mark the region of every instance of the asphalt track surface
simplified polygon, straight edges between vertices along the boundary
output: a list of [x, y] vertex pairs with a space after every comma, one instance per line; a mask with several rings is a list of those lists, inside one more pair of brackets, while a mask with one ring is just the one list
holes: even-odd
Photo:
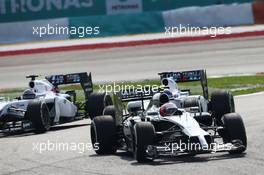
[[152, 78], [158, 78], [157, 73], [163, 71], [169, 71], [199, 69], [207, 69], [208, 76], [238, 74], [252, 74], [264, 71], [264, 37], [248, 37], [246, 38], [203, 41], [168, 44], [129, 47], [93, 50], [69, 51], [65, 51], [54, 53], [48, 53], [0, 57], [0, 89], [14, 87], [24, 87], [28, 84], [25, 78], [26, 75], [35, 74], [45, 75], [63, 73], [80, 72], [87, 71], [93, 73], [93, 81], [98, 82], [132, 80]]
[[138, 164], [134, 159], [124, 152], [120, 151], [115, 155], [109, 156], [98, 156], [92, 151], [88, 149], [83, 153], [79, 153], [73, 150], [64, 151], [52, 150], [39, 153], [39, 149], [34, 148], [34, 144], [41, 143], [59, 143], [70, 144], [73, 142], [80, 144], [85, 143], [90, 144], [90, 120], [85, 120], [57, 127], [45, 134], [39, 135], [35, 135], [31, 133], [27, 133], [16, 135], [12, 135], [0, 138], [0, 174], [41, 175], [51, 174], [62, 175], [72, 174], [107, 175], [142, 175], [167, 175], [172, 174], [191, 175], [195, 174], [212, 175], [248, 174], [253, 175], [257, 174], [261, 175], [264, 171], [264, 142], [263, 138], [264, 130], [264, 119], [263, 115], [264, 107], [264, 93], [255, 95], [235, 97], [237, 111], [243, 116], [247, 132], [248, 142], [248, 149], [245, 154], [232, 156], [227, 153], [223, 153], [196, 155], [195, 157], [190, 157], [186, 156], [182, 157], [163, 159], [158, 159], [153, 162], [142, 164]]

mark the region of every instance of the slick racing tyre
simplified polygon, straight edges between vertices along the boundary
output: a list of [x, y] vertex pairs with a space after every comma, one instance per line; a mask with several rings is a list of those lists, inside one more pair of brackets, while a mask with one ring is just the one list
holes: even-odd
[[103, 115], [103, 111], [105, 108], [105, 107], [113, 104], [110, 95], [105, 93], [92, 93], [88, 98], [87, 104], [87, 108], [89, 115], [91, 119], [96, 118], [94, 117], [99, 116]]
[[111, 105], [106, 107], [105, 108], [103, 111], [103, 115], [111, 115], [115, 121], [116, 115], [116, 110], [114, 106], [115, 105]]
[[38, 100], [34, 100], [29, 102], [26, 113], [26, 117], [32, 122], [34, 128], [35, 128], [34, 132], [38, 134], [47, 132], [50, 128], [50, 116], [48, 106], [43, 102]]
[[232, 143], [239, 142], [241, 146], [240, 149], [230, 150], [229, 153], [232, 154], [237, 154], [241, 153], [245, 151], [247, 147], [247, 139], [245, 127], [241, 116], [239, 114], [235, 113], [228, 113], [230, 114], [225, 114], [222, 119], [224, 129], [224, 133], [223, 137], [224, 143]]
[[184, 99], [183, 103], [183, 107], [186, 108], [195, 107], [199, 107], [200, 106], [198, 98], [194, 97], [189, 98], [191, 97]]
[[94, 118], [91, 124], [91, 139], [95, 152], [100, 155], [103, 154], [113, 154], [115, 153], [117, 149], [116, 144], [117, 146], [116, 131], [116, 127], [115, 122], [112, 116], [108, 115], [104, 115], [102, 116], [98, 116]]
[[222, 124], [221, 119], [224, 114], [235, 112], [235, 108], [233, 95], [231, 93], [221, 90], [220, 90], [212, 93], [211, 100], [211, 108], [213, 115], [213, 117], [215, 117], [217, 126]]
[[134, 127], [135, 133], [135, 148], [134, 153], [136, 160], [140, 163], [148, 161], [146, 152], [147, 146], [152, 145], [153, 145], [154, 141], [155, 131], [154, 126], [149, 122], [139, 122], [141, 123], [137, 123]]

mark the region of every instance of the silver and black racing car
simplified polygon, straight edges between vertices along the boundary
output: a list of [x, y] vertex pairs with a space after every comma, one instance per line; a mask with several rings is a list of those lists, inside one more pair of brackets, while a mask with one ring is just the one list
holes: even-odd
[[[195, 71], [173, 72], [164, 72], [159, 74], [163, 88], [157, 90], [154, 92], [151, 88], [148, 92], [138, 91], [129, 92], [125, 90], [119, 93], [112, 94], [112, 101], [113, 105], [106, 106], [102, 114], [92, 118], [91, 131], [91, 139], [97, 154], [113, 154], [119, 149], [133, 153], [137, 161], [141, 162], [165, 156], [176, 156], [182, 154], [188, 154], [193, 155], [205, 153], [223, 152], [224, 151], [233, 154], [238, 154], [244, 152], [247, 147], [247, 141], [246, 132], [242, 118], [238, 113], [235, 113], [235, 108], [233, 96], [228, 92], [220, 90], [212, 93], [210, 99], [209, 97], [206, 74], [206, 70], [193, 70]], [[178, 83], [185, 82], [191, 82], [194, 81], [200, 81], [203, 89], [203, 95], [192, 95], [190, 90], [182, 89], [178, 88]]]

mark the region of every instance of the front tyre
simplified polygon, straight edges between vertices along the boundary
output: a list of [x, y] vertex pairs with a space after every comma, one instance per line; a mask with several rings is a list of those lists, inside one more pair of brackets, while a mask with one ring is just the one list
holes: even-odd
[[44, 133], [48, 131], [50, 128], [50, 115], [48, 107], [46, 103], [42, 101], [36, 100], [34, 100], [29, 102], [26, 113], [26, 118], [28, 118], [32, 123], [34, 128], [35, 128], [34, 132], [38, 134]]
[[117, 145], [116, 132], [116, 128], [115, 121], [112, 116], [108, 115], [104, 115], [102, 116], [98, 116], [94, 118], [91, 124], [91, 140], [94, 147], [95, 152], [99, 155], [106, 154], [113, 154], [116, 152], [117, 148], [116, 143]]
[[247, 139], [245, 127], [241, 116], [239, 114], [235, 113], [228, 113], [230, 114], [225, 114], [222, 118], [222, 120], [224, 128], [224, 133], [223, 137], [224, 143], [231, 143], [235, 141], [237, 141], [241, 142], [242, 146], [241, 149], [230, 150], [229, 153], [232, 154], [237, 154], [241, 153], [245, 151], [247, 147]]
[[141, 123], [137, 123], [134, 127], [135, 135], [135, 148], [134, 152], [136, 160], [140, 163], [148, 161], [146, 152], [147, 148], [147, 146], [152, 145], [153, 145], [154, 141], [155, 131], [154, 126], [149, 122], [139, 122]]

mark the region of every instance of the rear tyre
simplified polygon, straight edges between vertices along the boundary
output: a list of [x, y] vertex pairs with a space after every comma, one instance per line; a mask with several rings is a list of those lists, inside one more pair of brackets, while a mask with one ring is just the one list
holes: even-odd
[[38, 134], [44, 133], [48, 131], [50, 128], [50, 117], [49, 110], [47, 104], [41, 101], [35, 100], [34, 101], [30, 101], [27, 108], [26, 117], [27, 118], [32, 122], [34, 128], [35, 128], [34, 132]]
[[221, 125], [222, 123], [221, 119], [224, 114], [235, 112], [235, 108], [233, 95], [231, 93], [221, 90], [220, 90], [212, 93], [211, 100], [211, 108], [213, 115], [213, 117], [215, 117], [217, 126], [218, 125]]
[[88, 98], [87, 104], [87, 108], [89, 115], [91, 119], [96, 118], [94, 117], [99, 116], [103, 115], [103, 111], [105, 108], [105, 107], [113, 104], [110, 95], [105, 93], [92, 93]]
[[146, 152], [147, 146], [152, 145], [153, 145], [154, 141], [155, 131], [154, 126], [149, 122], [139, 122], [141, 123], [137, 123], [134, 128], [135, 132], [135, 148], [134, 152], [136, 160], [140, 163], [142, 163], [148, 161]]
[[116, 136], [116, 127], [115, 122], [112, 116], [108, 115], [103, 115], [105, 116], [98, 116], [94, 118], [91, 124], [91, 139], [95, 152], [100, 155], [103, 154], [113, 154], [116, 152], [117, 148], [116, 143], [117, 145]]
[[183, 103], [183, 107], [186, 108], [195, 107], [199, 107], [200, 105], [198, 99], [199, 98], [191, 97], [193, 98], [188, 98], [184, 99]]
[[230, 150], [229, 153], [232, 154], [237, 154], [241, 153], [245, 151], [247, 147], [247, 139], [245, 127], [241, 116], [239, 114], [235, 113], [228, 113], [230, 114], [225, 114], [222, 119], [223, 124], [224, 128], [224, 133], [223, 137], [224, 143], [230, 143], [235, 141], [239, 141], [244, 147], [240, 149], [236, 150]]

